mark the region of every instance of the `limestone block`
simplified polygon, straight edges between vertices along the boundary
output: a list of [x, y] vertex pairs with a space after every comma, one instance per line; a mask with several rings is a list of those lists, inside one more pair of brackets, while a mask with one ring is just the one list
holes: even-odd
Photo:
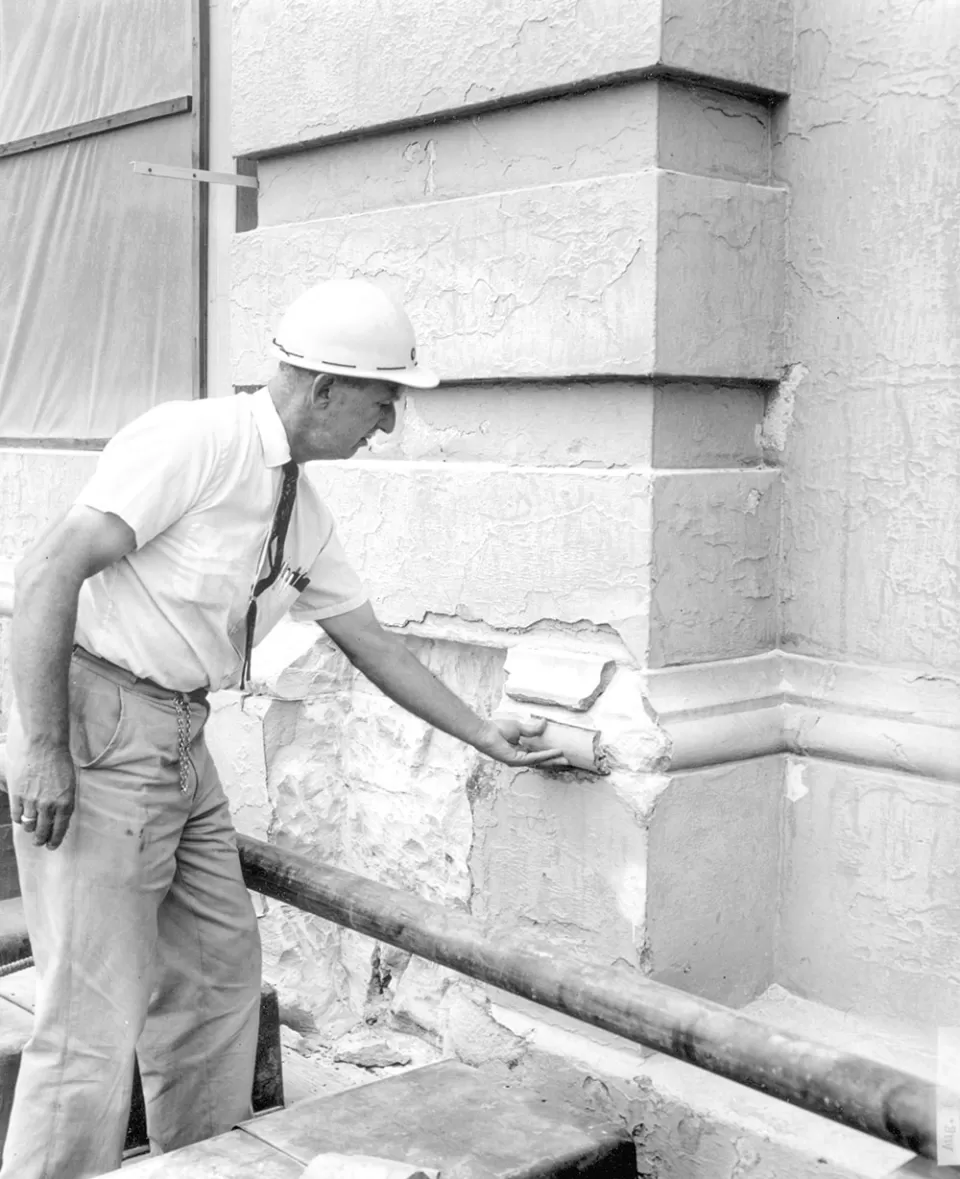
[[[495, 385], [480, 384], [443, 386], [435, 390], [407, 392], [397, 431], [375, 440], [355, 457], [358, 462], [371, 458], [474, 462], [485, 461], [530, 466], [604, 467], [645, 465], [650, 462], [654, 388], [646, 382], [613, 381], [579, 382], [506, 382]], [[730, 436], [711, 415], [710, 422], [718, 439]], [[729, 402], [718, 405], [716, 417], [732, 417]], [[701, 453], [706, 446], [707, 423], [696, 432], [704, 435]]]
[[340, 535], [353, 562], [368, 582], [377, 611], [385, 622], [397, 625], [432, 614], [480, 619], [497, 628], [523, 627], [544, 619], [568, 622], [610, 623], [646, 612], [650, 479], [644, 472], [505, 468], [491, 465], [382, 463], [311, 464], [307, 470], [338, 518]]
[[659, 82], [650, 78], [637, 83], [504, 109], [413, 130], [402, 130], [264, 159], [258, 163], [258, 222], [261, 227], [456, 198], [641, 170], [657, 166]]
[[956, 949], [960, 928], [960, 830], [956, 821], [956, 785], [854, 764], [808, 759], [795, 761], [785, 812], [782, 897], [777, 952], [777, 979], [786, 987], [842, 1010], [930, 1025], [954, 1026], [960, 1021], [960, 984], [957, 979]]
[[604, 778], [568, 771], [561, 774], [502, 771], [474, 803], [474, 840], [470, 861], [474, 884], [473, 913], [514, 928], [535, 930], [555, 942], [558, 952], [606, 966], [622, 961], [636, 970], [643, 965], [645, 951], [648, 838], [646, 815], [664, 781], [612, 775]]
[[308, 0], [247, 0], [233, 5], [233, 152], [251, 154], [287, 144], [322, 139], [443, 113], [481, 108], [520, 96], [583, 87], [585, 83], [651, 69], [659, 63], [726, 81], [783, 92], [788, 86], [792, 25], [788, 0], [747, 0], [707, 7], [690, 0], [664, 0], [624, 6], [619, 0], [486, 0], [472, 6], [449, 0], [418, 4], [338, 1], [319, 10]]
[[235, 384], [248, 384], [265, 378], [275, 367], [264, 355], [279, 310], [307, 287], [325, 278], [364, 274], [375, 276], [404, 300], [417, 327], [423, 356], [448, 380], [494, 376], [556, 376], [652, 372], [655, 359], [654, 331], [657, 175], [650, 171], [629, 175], [271, 228], [238, 235], [233, 242], [232, 339]]
[[777, 634], [776, 586], [780, 490], [778, 471], [762, 470], [665, 472], [654, 477], [653, 510], [654, 521], [651, 584], [651, 667], [752, 655], [775, 646]]
[[554, 942], [558, 953], [601, 965], [642, 972], [718, 1001], [738, 1005], [758, 995], [771, 982], [777, 897], [782, 778], [781, 758], [772, 757], [680, 774], [616, 772], [604, 778], [570, 772], [502, 774], [474, 805], [475, 838], [470, 860], [474, 883], [473, 913], [515, 928], [528, 928]]
[[677, 85], [653, 77], [633, 83], [529, 103], [416, 129], [395, 131], [265, 158], [259, 162], [257, 219], [260, 227], [348, 215], [361, 212], [579, 180], [655, 167], [765, 185], [770, 176], [770, 108], [757, 100], [709, 89]]
[[775, 378], [780, 375], [784, 277], [786, 193], [782, 190], [664, 171], [659, 192], [656, 370], [661, 373], [686, 376]]
[[409, 309], [422, 341], [422, 353], [447, 381], [481, 378], [656, 373], [713, 377], [768, 378], [778, 372], [782, 241], [783, 193], [771, 188], [651, 171], [262, 229], [238, 235], [233, 242], [232, 344], [234, 384], [249, 385], [266, 379], [276, 366], [266, 355], [279, 310], [313, 282], [364, 273], [393, 290]]
[[774, 935], [777, 912], [782, 780], [782, 758], [775, 756], [671, 775], [669, 789], [660, 794], [650, 818], [647, 869], [646, 927], [649, 967], [654, 978], [704, 997], [739, 1006], [755, 997], [772, 982]]

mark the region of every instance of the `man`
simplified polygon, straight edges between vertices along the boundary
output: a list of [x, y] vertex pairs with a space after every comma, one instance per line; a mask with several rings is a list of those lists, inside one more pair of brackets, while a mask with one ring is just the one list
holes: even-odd
[[396, 637], [382, 630], [337, 540], [329, 512], [299, 468], [305, 461], [350, 458], [377, 430], [392, 431], [400, 386], [434, 387], [438, 379], [417, 366], [413, 329], [402, 308], [366, 280], [321, 283], [288, 309], [273, 343], [280, 367], [268, 386], [251, 396], [161, 405], [123, 429], [106, 448], [93, 478], [61, 521], [30, 550], [17, 569], [11, 655], [15, 700], [8, 737], [8, 774], [18, 867], [37, 971], [35, 1030], [24, 1051], [4, 1156], [2, 1179], [79, 1179], [119, 1167], [137, 1052], [153, 1148], [165, 1151], [226, 1130], [249, 1115], [258, 1019], [260, 955], [256, 921], [243, 882], [227, 803], [203, 738], [207, 692], [247, 682], [251, 649], [285, 613], [318, 622], [349, 659], [392, 699], [428, 722], [507, 765], [561, 764], [557, 751], [529, 753], [519, 743], [540, 730], [512, 719], [483, 720], [423, 668]]

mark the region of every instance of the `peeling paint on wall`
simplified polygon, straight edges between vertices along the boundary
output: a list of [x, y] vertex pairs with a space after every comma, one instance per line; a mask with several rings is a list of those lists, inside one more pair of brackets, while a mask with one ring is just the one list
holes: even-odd
[[793, 420], [797, 390], [810, 371], [805, 365], [797, 363], [787, 366], [784, 376], [768, 399], [762, 423], [757, 430], [757, 443], [763, 450], [783, 453], [786, 448]]

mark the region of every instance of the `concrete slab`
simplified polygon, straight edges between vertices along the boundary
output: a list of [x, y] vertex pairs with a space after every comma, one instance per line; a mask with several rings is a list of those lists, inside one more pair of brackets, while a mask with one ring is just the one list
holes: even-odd
[[610, 1179], [630, 1179], [636, 1174], [632, 1143], [622, 1127], [592, 1122], [588, 1114], [579, 1125], [557, 1112], [535, 1093], [496, 1082], [457, 1062], [445, 1061], [328, 1098], [313, 1099], [242, 1126], [248, 1133], [303, 1164], [324, 1151], [366, 1154], [440, 1169], [441, 1174], [466, 1179], [520, 1179], [573, 1173]]

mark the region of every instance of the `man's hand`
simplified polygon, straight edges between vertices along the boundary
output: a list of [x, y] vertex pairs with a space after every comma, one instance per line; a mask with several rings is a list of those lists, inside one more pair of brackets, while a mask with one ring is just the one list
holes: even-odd
[[523, 720], [511, 715], [493, 716], [485, 725], [478, 740], [473, 743], [479, 751], [506, 765], [516, 767], [539, 766], [543, 768], [556, 769], [569, 766], [560, 749], [534, 750], [525, 749], [521, 743], [524, 739], [538, 736], [545, 730], [546, 720]]
[[28, 832], [35, 831], [35, 844], [53, 850], [60, 846], [66, 833], [75, 805], [76, 782], [75, 769], [69, 752], [66, 748], [29, 746], [20, 769], [20, 793], [10, 795], [11, 818]]

